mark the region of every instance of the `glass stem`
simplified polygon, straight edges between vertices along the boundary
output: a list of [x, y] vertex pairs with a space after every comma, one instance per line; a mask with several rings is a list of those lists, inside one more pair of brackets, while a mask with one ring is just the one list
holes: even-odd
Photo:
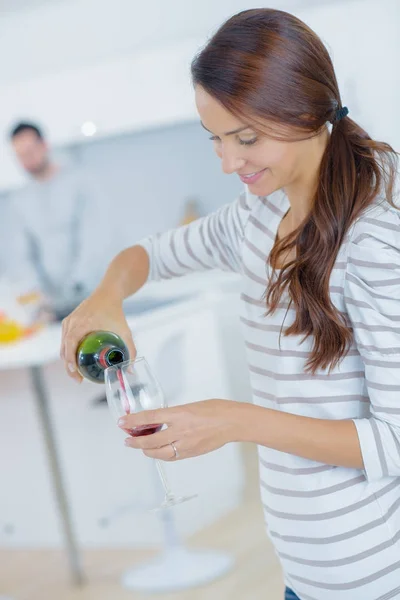
[[164, 489], [165, 494], [167, 498], [172, 498], [175, 496], [174, 495], [170, 489], [168, 481], [165, 473], [164, 468], [160, 460], [155, 459], [156, 466]]

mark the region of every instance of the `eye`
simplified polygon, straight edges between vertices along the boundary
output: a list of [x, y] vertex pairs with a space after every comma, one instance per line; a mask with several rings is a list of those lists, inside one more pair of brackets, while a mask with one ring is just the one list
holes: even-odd
[[214, 142], [216, 142], [221, 141], [219, 137], [217, 136], [210, 136], [209, 139]]
[[249, 140], [243, 140], [239, 138], [239, 142], [241, 145], [250, 146], [256, 143], [258, 139], [259, 138], [255, 137]]

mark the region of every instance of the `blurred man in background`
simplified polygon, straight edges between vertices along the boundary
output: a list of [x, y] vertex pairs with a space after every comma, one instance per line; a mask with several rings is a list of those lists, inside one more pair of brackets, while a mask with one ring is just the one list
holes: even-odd
[[103, 273], [115, 246], [108, 199], [103, 196], [102, 191], [92, 175], [75, 165], [60, 165], [53, 161], [48, 144], [40, 128], [35, 123], [21, 122], [14, 126], [10, 134], [12, 147], [20, 164], [31, 179], [28, 185], [10, 196], [10, 204], [13, 240], [9, 266], [13, 279], [19, 279], [27, 288], [39, 290], [47, 300], [48, 306], [56, 319], [61, 320], [93, 290]]

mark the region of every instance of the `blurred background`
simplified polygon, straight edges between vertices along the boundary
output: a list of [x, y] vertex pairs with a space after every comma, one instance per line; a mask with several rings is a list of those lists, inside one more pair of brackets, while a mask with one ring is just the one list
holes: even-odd
[[[207, 135], [198, 122], [190, 79], [190, 61], [221, 22], [240, 10], [265, 6], [289, 10], [304, 20], [320, 35], [332, 54], [343, 99], [353, 118], [373, 136], [400, 148], [400, 78], [398, 64], [400, 52], [400, 2], [393, 0], [273, 0], [268, 4], [236, 0], [150, 0], [0, 0], [0, 451], [0, 599], [114, 600], [150, 598], [200, 600], [281, 599], [283, 587], [280, 571], [266, 535], [258, 496], [256, 448], [245, 445], [230, 445], [211, 455], [167, 466], [169, 479], [179, 493], [198, 493], [198, 498], [166, 514], [145, 511], [161, 493], [153, 462], [123, 447], [123, 439], [109, 415], [102, 387], [85, 382], [79, 387], [67, 378], [58, 358], [61, 320], [95, 287], [111, 258], [120, 250], [145, 236], [199, 218], [233, 199], [243, 190], [239, 179], [223, 175]], [[229, 274], [210, 273], [147, 286], [125, 306], [139, 348], [162, 383], [169, 403], [176, 404], [214, 397], [251, 400], [238, 317], [238, 277]]]

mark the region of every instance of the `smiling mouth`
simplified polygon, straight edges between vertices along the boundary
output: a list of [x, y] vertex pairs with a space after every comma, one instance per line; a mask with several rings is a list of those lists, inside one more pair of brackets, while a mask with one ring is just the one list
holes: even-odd
[[240, 176], [247, 177], [252, 177], [257, 174], [261, 172], [262, 171], [257, 171], [259, 172], [256, 172], [248, 174], [243, 174]]
[[245, 181], [250, 181], [257, 178], [263, 174], [267, 169], [267, 168], [261, 170], [260, 171], [248, 174], [238, 174], [242, 181], [247, 182]]

